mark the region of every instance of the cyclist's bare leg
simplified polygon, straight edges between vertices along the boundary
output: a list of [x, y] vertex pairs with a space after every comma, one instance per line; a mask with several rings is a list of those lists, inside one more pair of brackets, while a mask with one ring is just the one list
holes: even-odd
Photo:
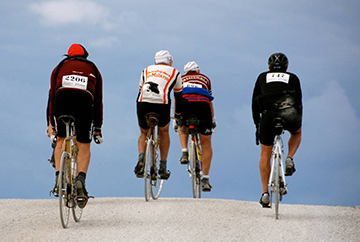
[[210, 168], [211, 164], [212, 156], [213, 155], [211, 143], [211, 135], [205, 135], [199, 134], [201, 146], [202, 148], [202, 166], [204, 175], [209, 175]]
[[80, 172], [84, 172], [86, 175], [89, 166], [91, 153], [90, 150], [90, 143], [82, 143], [78, 142], [78, 146], [79, 150], [77, 160], [77, 174]]
[[146, 137], [148, 132], [148, 128], [147, 130], [143, 129], [140, 127], [141, 134], [138, 140], [138, 144], [139, 154], [144, 153], [145, 153], [146, 145]]
[[170, 142], [169, 131], [169, 127], [170, 121], [166, 126], [162, 127], [158, 127], [159, 131], [160, 139], [160, 154], [161, 160], [167, 160], [168, 152], [169, 152]]
[[288, 157], [293, 158], [300, 144], [301, 140], [301, 127], [300, 129], [294, 132], [291, 132], [291, 136], [288, 142]]
[[268, 183], [270, 175], [271, 169], [271, 165], [270, 163], [272, 152], [273, 145], [268, 146], [261, 144], [261, 156], [259, 165], [261, 178], [262, 183], [263, 193], [266, 192], [268, 192]]
[[55, 148], [55, 155], [54, 153], [55, 159], [55, 167], [56, 171], [59, 171], [60, 170], [60, 166], [61, 152], [63, 144], [65, 138], [62, 138], [58, 137], [57, 140], [57, 144]]
[[[179, 131], [179, 137], [182, 148], [183, 149], [187, 149], [188, 141], [189, 134], [185, 133], [180, 130]], [[185, 126], [182, 127], [185, 128]]]

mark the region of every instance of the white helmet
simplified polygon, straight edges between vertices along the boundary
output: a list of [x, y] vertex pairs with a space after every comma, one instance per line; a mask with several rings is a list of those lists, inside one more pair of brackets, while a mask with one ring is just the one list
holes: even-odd
[[200, 70], [199, 65], [194, 61], [190, 61], [192, 62], [188, 62], [184, 67], [184, 73], [186, 74], [190, 71], [196, 71]]
[[161, 63], [170, 64], [170, 60], [172, 60], [172, 57], [170, 53], [166, 50], [160, 50], [162, 51], [158, 51], [155, 55], [155, 63], [157, 64]]

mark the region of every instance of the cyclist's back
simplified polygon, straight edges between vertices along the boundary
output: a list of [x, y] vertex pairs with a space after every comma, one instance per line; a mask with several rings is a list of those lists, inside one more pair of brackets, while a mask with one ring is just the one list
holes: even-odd
[[[275, 117], [282, 117], [285, 121], [284, 129], [294, 132], [301, 127], [302, 111], [302, 94], [299, 78], [294, 74], [286, 71], [286, 68], [280, 68], [278, 69], [272, 69], [269, 71], [261, 73], [258, 77], [254, 88], [252, 104], [253, 118], [255, 125], [260, 124], [260, 130], [263, 130], [260, 139], [261, 143], [265, 145], [272, 145], [274, 138], [274, 131], [272, 121]], [[262, 114], [260, 123], [260, 113]]]
[[140, 89], [139, 97], [138, 98], [138, 102], [143, 102], [163, 104], [168, 104], [171, 102], [170, 97], [170, 92], [174, 87], [174, 92], [178, 92], [182, 90], [181, 82], [178, 81], [179, 76], [179, 72], [173, 67], [168, 65], [160, 64], [148, 66], [142, 73], [139, 85]]

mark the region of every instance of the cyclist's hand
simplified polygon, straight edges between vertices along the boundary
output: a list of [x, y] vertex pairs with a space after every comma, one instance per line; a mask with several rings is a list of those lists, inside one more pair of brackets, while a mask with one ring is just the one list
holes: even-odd
[[46, 133], [47, 135], [50, 139], [52, 143], [52, 147], [54, 148], [56, 146], [57, 136], [56, 130], [54, 130], [51, 124], [50, 124], [46, 130]]
[[213, 117], [212, 118], [212, 127], [214, 130], [217, 125], [217, 121], [215, 116]]
[[177, 132], [179, 128], [178, 121], [174, 119], [173, 120], [173, 127], [175, 131], [176, 132]]
[[259, 145], [260, 143], [260, 124], [257, 124], [256, 126], [256, 130], [255, 134], [256, 138], [256, 145]]
[[103, 143], [104, 139], [102, 136], [101, 129], [97, 128], [95, 128], [94, 135], [93, 134], [94, 141], [95, 143], [100, 145], [101, 144]]

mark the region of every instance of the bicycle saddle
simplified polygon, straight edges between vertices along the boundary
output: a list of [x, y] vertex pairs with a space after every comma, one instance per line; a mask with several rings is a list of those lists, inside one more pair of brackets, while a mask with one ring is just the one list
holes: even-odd
[[275, 130], [275, 133], [276, 135], [280, 135], [282, 132], [284, 128], [285, 122], [285, 120], [279, 117], [275, 117], [277, 118], [274, 118], [272, 122], [274, 126]]
[[156, 126], [159, 122], [159, 118], [160, 118], [158, 114], [153, 112], [150, 112], [146, 114], [145, 117], [148, 125], [151, 126]]
[[58, 121], [60, 121], [60, 120], [64, 122], [64, 124], [68, 123], [72, 123], [76, 120], [75, 119], [73, 116], [69, 115], [62, 115], [58, 117]]
[[200, 120], [195, 116], [197, 115], [189, 115], [186, 121], [186, 125], [188, 126], [192, 125], [196, 126], [194, 125], [198, 125], [200, 124]]

